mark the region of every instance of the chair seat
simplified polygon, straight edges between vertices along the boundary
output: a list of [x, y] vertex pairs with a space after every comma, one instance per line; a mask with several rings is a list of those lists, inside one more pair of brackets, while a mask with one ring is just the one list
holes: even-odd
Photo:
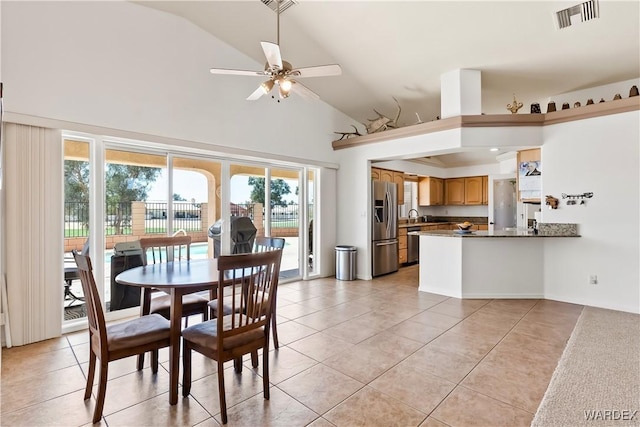
[[[225, 297], [223, 301], [223, 314], [224, 316], [232, 314], [232, 310], [231, 297]], [[211, 308], [214, 317], [219, 317], [218, 314], [218, 304], [217, 299], [215, 299], [208, 302], [208, 306]], [[239, 297], [236, 298], [239, 299]], [[235, 305], [238, 306], [238, 304]]]
[[157, 314], [152, 314], [121, 323], [107, 326], [107, 340], [109, 351], [114, 352], [121, 349], [134, 347], [147, 344], [164, 339], [168, 339], [170, 335], [170, 322], [163, 317]]
[[[212, 349], [213, 351], [217, 351], [217, 318], [188, 327], [182, 331], [183, 339], [187, 340], [200, 346]], [[230, 350], [264, 338], [264, 328], [262, 327], [257, 329], [253, 329], [243, 333], [224, 339], [224, 350]], [[231, 321], [234, 316], [229, 315], [223, 317], [223, 330], [231, 330]], [[235, 318], [236, 323], [241, 322], [246, 324], [246, 316], [237, 314], [236, 313]]]
[[[202, 313], [207, 309], [208, 298], [195, 294], [188, 294], [183, 296], [182, 303], [183, 316]], [[171, 296], [162, 292], [162, 295], [151, 298], [150, 309], [150, 313], [155, 313], [159, 314], [168, 320], [170, 318]]]

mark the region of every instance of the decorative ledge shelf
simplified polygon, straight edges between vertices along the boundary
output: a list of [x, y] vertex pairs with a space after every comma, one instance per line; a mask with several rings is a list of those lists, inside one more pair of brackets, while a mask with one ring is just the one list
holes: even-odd
[[337, 150], [375, 143], [461, 128], [486, 127], [522, 127], [543, 126], [633, 111], [640, 110], [640, 96], [628, 98], [563, 110], [545, 114], [508, 114], [459, 116], [398, 128], [376, 133], [359, 136], [341, 140], [332, 141], [332, 149]]

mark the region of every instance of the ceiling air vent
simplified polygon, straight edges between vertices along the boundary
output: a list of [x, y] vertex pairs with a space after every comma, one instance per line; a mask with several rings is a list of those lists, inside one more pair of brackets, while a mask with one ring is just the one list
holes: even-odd
[[599, 17], [599, 13], [598, 0], [592, 0], [585, 2], [560, 11], [555, 12], [557, 28], [560, 29], [566, 28], [576, 23], [588, 21]]
[[293, 0], [261, 0], [261, 2], [267, 6], [275, 12], [277, 9], [278, 1], [280, 1], [280, 13], [283, 13], [285, 11], [289, 8], [297, 4], [297, 1]]

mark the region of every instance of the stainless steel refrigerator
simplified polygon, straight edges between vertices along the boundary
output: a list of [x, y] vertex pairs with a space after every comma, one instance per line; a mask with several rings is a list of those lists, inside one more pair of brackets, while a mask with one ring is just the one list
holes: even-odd
[[398, 258], [397, 217], [398, 213], [397, 198], [398, 187], [396, 183], [384, 182], [372, 182], [372, 201], [373, 205], [372, 220], [372, 267], [373, 277], [397, 271], [399, 267]]

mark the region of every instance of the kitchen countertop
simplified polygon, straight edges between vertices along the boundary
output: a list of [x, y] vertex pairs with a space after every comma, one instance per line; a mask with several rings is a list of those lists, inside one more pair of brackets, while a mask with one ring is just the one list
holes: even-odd
[[431, 236], [445, 237], [484, 238], [490, 237], [499, 238], [537, 238], [560, 237], [581, 237], [577, 233], [567, 232], [560, 232], [552, 234], [536, 234], [530, 233], [526, 230], [522, 230], [506, 231], [502, 230], [494, 231], [473, 231], [470, 233], [460, 233], [454, 230], [431, 230], [429, 231], [419, 231], [407, 233], [412, 235]]
[[428, 226], [437, 225], [452, 224], [449, 222], [418, 222], [414, 223], [403, 223], [398, 225], [399, 228], [408, 228], [413, 227]]

